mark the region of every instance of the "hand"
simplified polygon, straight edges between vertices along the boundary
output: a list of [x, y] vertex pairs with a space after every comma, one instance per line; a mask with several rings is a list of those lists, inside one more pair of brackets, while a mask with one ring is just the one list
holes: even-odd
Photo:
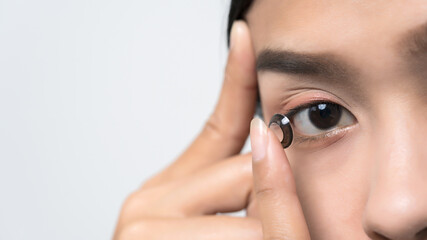
[[123, 206], [114, 236], [114, 240], [147, 239], [172, 239], [176, 240], [185, 239], [219, 239], [223, 240], [232, 239], [262, 239], [261, 223], [250, 214], [245, 218], [216, 215], [216, 213], [235, 211], [256, 205], [251, 205], [252, 179], [252, 166], [250, 154], [238, 155], [248, 135], [250, 123], [254, 113], [257, 91], [257, 86], [254, 54], [247, 25], [241, 21], [237, 21], [232, 28], [231, 43], [222, 91], [215, 110], [205, 125], [201, 133], [183, 154], [169, 167], [149, 180], [137, 191], [129, 196]]
[[258, 213], [262, 223], [263, 234], [264, 240], [305, 240], [310, 239], [308, 228], [301, 207], [296, 191], [293, 175], [286, 155], [278, 139], [270, 129], [268, 129], [262, 120], [255, 118], [251, 123], [251, 140], [253, 163], [254, 189], [258, 208]]

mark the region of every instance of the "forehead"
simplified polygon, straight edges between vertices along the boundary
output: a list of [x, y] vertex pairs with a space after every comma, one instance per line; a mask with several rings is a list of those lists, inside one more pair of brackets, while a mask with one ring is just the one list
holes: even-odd
[[[305, 52], [339, 52], [343, 54], [349, 53], [372, 52], [372, 50], [395, 48], [407, 32], [427, 22], [427, 1], [419, 0], [386, 1], [378, 0], [300, 0], [256, 0], [246, 16], [252, 32], [255, 50], [258, 52], [267, 47], [290, 49]], [[359, 49], [354, 49], [355, 45]]]
[[246, 16], [251, 32], [256, 55], [258, 56], [267, 49], [283, 50], [300, 53], [319, 54], [332, 54], [358, 72], [358, 78], [351, 82], [360, 85], [368, 95], [375, 96], [380, 88], [383, 98], [403, 91], [408, 97], [421, 96], [425, 99], [427, 68], [427, 0], [396, 0], [392, 1], [374, 0], [256, 0]]

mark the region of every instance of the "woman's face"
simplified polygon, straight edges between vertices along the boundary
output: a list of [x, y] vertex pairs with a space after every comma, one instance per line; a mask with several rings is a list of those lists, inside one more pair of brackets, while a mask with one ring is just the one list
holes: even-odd
[[321, 0], [259, 0], [254, 3], [247, 16], [257, 57], [259, 86], [263, 111], [266, 122], [276, 113], [285, 113], [299, 105], [321, 101], [339, 104], [316, 104], [302, 109], [293, 115], [292, 122], [295, 134], [294, 142], [286, 151], [294, 172], [299, 196], [313, 239], [427, 239], [427, 101], [427, 0], [382, 1], [378, 0]]

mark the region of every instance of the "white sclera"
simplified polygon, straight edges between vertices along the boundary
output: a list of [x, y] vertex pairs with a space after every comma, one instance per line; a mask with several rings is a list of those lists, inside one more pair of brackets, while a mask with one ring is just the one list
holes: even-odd
[[[342, 108], [341, 116], [340, 117], [339, 122], [335, 124], [335, 125], [328, 129], [321, 129], [317, 127], [313, 123], [310, 118], [310, 108], [305, 108], [307, 109], [302, 110], [296, 114], [293, 119], [293, 123], [296, 130], [303, 135], [308, 136], [313, 136], [328, 132], [338, 128], [342, 128], [351, 125], [355, 123], [355, 118], [349, 111], [344, 108]], [[326, 105], [319, 104], [319, 109], [325, 109]]]

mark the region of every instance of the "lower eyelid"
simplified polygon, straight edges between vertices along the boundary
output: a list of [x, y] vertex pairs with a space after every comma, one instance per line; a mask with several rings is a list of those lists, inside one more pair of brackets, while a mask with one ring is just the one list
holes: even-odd
[[[302, 136], [298, 136], [294, 137], [294, 139], [295, 143], [300, 144], [310, 144], [319, 142], [320, 145], [327, 144], [331, 144], [337, 141], [343, 137], [349, 131], [353, 128], [354, 128], [356, 124], [353, 124], [348, 126], [340, 128], [335, 129], [319, 135], [310, 137]], [[324, 140], [326, 141], [321, 141]]]

